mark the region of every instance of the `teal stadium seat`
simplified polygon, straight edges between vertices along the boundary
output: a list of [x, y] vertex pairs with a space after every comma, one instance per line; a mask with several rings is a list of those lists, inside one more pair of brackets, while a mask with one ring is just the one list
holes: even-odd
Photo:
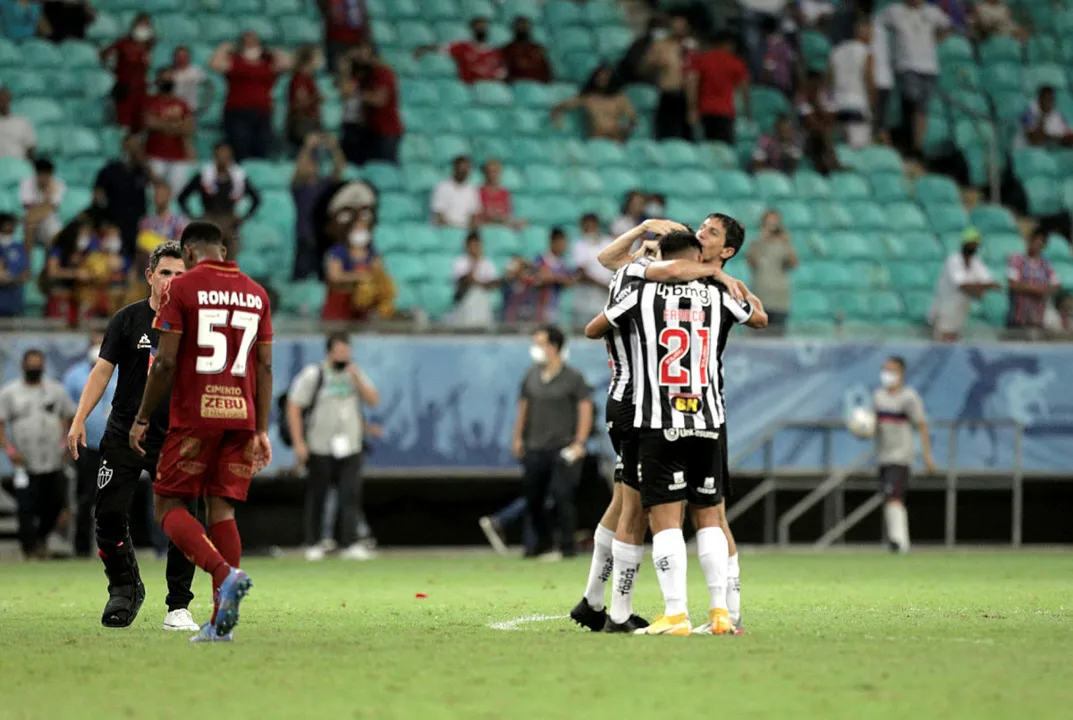
[[532, 81], [518, 81], [513, 84], [514, 102], [523, 107], [545, 110], [549, 110], [556, 103], [551, 89], [546, 84]]
[[954, 65], [962, 65], [974, 63], [973, 52], [972, 46], [967, 39], [958, 35], [950, 35], [941, 42], [938, 48], [940, 64], [943, 67]]
[[236, 21], [241, 31], [251, 31], [257, 34], [263, 42], [267, 43], [276, 44], [279, 40], [280, 33], [277, 24], [273, 21], [267, 18], [254, 15], [242, 15], [236, 17]]
[[1029, 95], [1034, 97], [1041, 86], [1049, 85], [1060, 91], [1065, 89], [1068, 84], [1065, 71], [1059, 65], [1037, 65], [1026, 68], [1023, 74], [1023, 88]]
[[457, 79], [451, 79], [447, 80], [435, 80], [440, 102], [443, 106], [450, 108], [462, 108], [470, 106], [474, 103], [470, 88]]
[[[839, 172], [831, 175], [829, 180], [830, 190], [829, 195], [831, 199], [843, 202], [868, 199], [872, 198], [872, 191], [867, 180], [860, 175], [850, 172]], [[803, 171], [797, 172], [798, 177], [806, 173]], [[809, 195], [813, 197], [820, 197], [817, 195]], [[807, 173], [811, 176], [816, 173]]]
[[58, 212], [61, 220], [66, 222], [72, 219], [77, 215], [91, 206], [93, 201], [92, 192], [86, 188], [69, 187], [63, 198]]
[[432, 145], [432, 159], [433, 163], [446, 167], [450, 165], [456, 157], [470, 154], [471, 150], [469, 143], [465, 138], [456, 136], [447, 135], [437, 138]]
[[604, 139], [594, 139], [587, 141], [584, 145], [584, 162], [591, 167], [606, 167], [623, 166], [627, 164], [627, 158], [622, 145], [613, 141]]
[[933, 294], [929, 291], [902, 292], [902, 296], [906, 309], [908, 315], [911, 320], [921, 324], [927, 321], [933, 298]]
[[869, 179], [874, 197], [878, 201], [886, 203], [895, 202], [908, 199], [910, 195], [910, 190], [908, 182], [903, 172], [872, 174]]
[[887, 205], [887, 213], [891, 223], [905, 231], [929, 231], [930, 226], [925, 216], [916, 204], [909, 202], [895, 202]]
[[600, 176], [596, 171], [586, 168], [573, 168], [566, 173], [566, 186], [573, 192], [580, 193], [586, 195], [601, 195], [604, 191], [603, 183]]
[[791, 318], [795, 320], [799, 319], [806, 320], [820, 319], [821, 320], [830, 321], [833, 315], [830, 299], [824, 293], [806, 290], [794, 292], [791, 310]]
[[889, 269], [893, 285], [901, 291], [908, 291], [925, 290], [934, 286], [937, 276], [929, 267], [917, 262], [902, 262], [889, 265]]
[[558, 170], [550, 166], [532, 165], [525, 168], [524, 174], [527, 190], [532, 193], [560, 193], [567, 190], [567, 185], [564, 177]]
[[1018, 41], [1012, 37], [996, 35], [979, 45], [979, 58], [982, 65], [989, 66], [998, 62], [1021, 63], [1021, 47]]
[[[160, 15], [154, 19], [154, 27], [159, 36], [160, 40], [175, 45], [199, 42], [214, 42], [209, 35], [203, 35], [201, 28], [196, 20], [182, 13]], [[234, 30], [233, 24], [227, 21], [226, 25], [229, 29]], [[234, 41], [237, 33], [226, 39]], [[125, 32], [125, 28], [120, 32]]]
[[419, 17], [421, 13], [421, 6], [414, 0], [369, 0], [368, 9], [371, 17], [375, 20], [384, 18], [396, 21], [403, 19], [411, 19]]
[[805, 201], [794, 199], [784, 199], [775, 203], [774, 208], [780, 215], [783, 223], [790, 231], [795, 233], [809, 230], [813, 225], [813, 216], [809, 206]]
[[403, 177], [398, 166], [388, 163], [367, 163], [361, 170], [361, 177], [372, 184], [380, 193], [397, 191], [403, 188]]
[[510, 139], [502, 137], [478, 136], [474, 138], [471, 144], [474, 161], [481, 165], [491, 159], [497, 159], [502, 160], [507, 159], [514, 160], [513, 149], [514, 144]]
[[996, 233], [990, 235], [986, 235], [981, 246], [984, 258], [990, 263], [1005, 263], [1010, 255], [1024, 253], [1026, 246], [1025, 240], [1018, 233]]
[[578, 25], [584, 22], [584, 17], [583, 12], [579, 4], [568, 0], [553, 0], [546, 5], [544, 12], [544, 16], [545, 24], [552, 27], [558, 27], [570, 25]]
[[476, 102], [481, 105], [490, 106], [506, 107], [513, 105], [513, 96], [509, 85], [501, 82], [478, 82], [473, 85], [473, 95]]
[[631, 84], [626, 89], [627, 95], [638, 113], [650, 113], [655, 109], [658, 102], [659, 92], [653, 86], [644, 84]]
[[385, 193], [380, 195], [378, 206], [378, 218], [385, 222], [397, 222], [418, 220], [427, 215], [426, 209], [419, 204], [417, 200], [405, 194], [393, 193]]
[[697, 170], [683, 170], [673, 174], [674, 181], [664, 194], [679, 194], [686, 197], [711, 199], [717, 194], [717, 186], [710, 174]]
[[[1019, 93], [1023, 90], [1021, 65], [1014, 63], [1002, 62], [984, 67], [983, 72], [988, 80], [985, 89], [992, 94], [993, 98], [1002, 93], [1014, 91]], [[996, 110], [998, 105], [996, 101]]]
[[421, 46], [438, 44], [437, 38], [431, 25], [423, 20], [414, 19], [412, 20], [401, 20], [396, 23], [397, 38], [400, 46], [412, 50]]
[[901, 159], [897, 152], [889, 147], [875, 146], [858, 150], [854, 160], [856, 169], [869, 175], [882, 172], [904, 172]]
[[744, 198], [752, 198], [758, 194], [751, 177], [742, 171], [722, 171], [714, 175], [719, 195], [727, 199]]
[[788, 177], [784, 174], [777, 171], [766, 170], [755, 173], [754, 178], [756, 190], [759, 195], [767, 200], [788, 197], [794, 194], [793, 187]]
[[827, 242], [827, 248], [828, 256], [833, 259], [852, 260], [867, 260], [873, 258], [879, 253], [879, 249], [862, 234], [849, 231], [842, 231], [831, 234]]
[[467, 133], [478, 137], [500, 135], [502, 130], [496, 113], [480, 108], [468, 108], [462, 111], [461, 118], [462, 124]]
[[889, 227], [890, 220], [883, 207], [873, 201], [858, 201], [846, 204], [853, 219], [854, 227], [858, 229], [879, 231]]
[[18, 46], [14, 42], [0, 37], [0, 68], [23, 67], [24, 65], [21, 52]]
[[114, 75], [106, 70], [102, 69], [83, 70], [78, 79], [82, 86], [82, 94], [84, 98], [103, 101], [110, 96], [114, 87], [115, 81]]
[[419, 293], [421, 306], [433, 320], [439, 320], [453, 308], [455, 289], [452, 283], [437, 282], [439, 283], [429, 283], [421, 287]]
[[34, 127], [39, 129], [43, 126], [63, 122], [65, 118], [61, 106], [53, 100], [45, 98], [29, 98], [17, 100], [12, 104], [11, 114], [25, 116]]
[[281, 31], [281, 40], [285, 45], [294, 46], [305, 44], [315, 44], [319, 45], [322, 41], [322, 23], [305, 17], [296, 15], [294, 16], [280, 17], [278, 21]]
[[926, 206], [934, 204], [961, 204], [961, 197], [956, 183], [948, 177], [937, 175], [926, 175], [916, 180], [915, 191], [917, 201]]
[[826, 70], [831, 49], [831, 43], [822, 33], [808, 30], [801, 34], [801, 49], [806, 65], [809, 70], [822, 72]]
[[52, 73], [47, 74], [40, 72], [27, 71], [23, 72], [5, 72], [2, 77], [3, 84], [9, 89], [13, 96], [21, 98], [47, 95], [49, 92]]
[[462, 11], [455, 0], [436, 0], [436, 2], [421, 2], [421, 17], [427, 20], [436, 21], [459, 21], [463, 19]]
[[846, 206], [836, 202], [815, 202], [813, 206], [813, 214], [816, 228], [824, 230], [852, 229], [853, 224], [853, 218]]
[[1053, 178], [1042, 176], [1035, 176], [1021, 181], [1027, 197], [1029, 211], [1031, 215], [1038, 217], [1055, 214], [1062, 209], [1063, 201], [1062, 192], [1055, 182]]
[[615, 2], [606, 2], [594, 0], [582, 4], [582, 14], [584, 22], [597, 29], [601, 29], [611, 25], [624, 25], [624, 18], [619, 5]]
[[281, 300], [284, 311], [288, 314], [296, 316], [309, 318], [318, 317], [324, 304], [326, 293], [325, 283], [315, 280], [293, 283], [288, 285], [285, 292], [281, 292]]
[[1016, 151], [1013, 156], [1014, 170], [1017, 176], [1021, 178], [1040, 176], [1055, 178], [1059, 175], [1055, 161], [1046, 150], [1035, 147], [1026, 147]]
[[498, 257], [510, 257], [521, 253], [523, 247], [521, 238], [514, 230], [503, 226], [489, 225], [483, 227], [480, 232], [485, 251], [488, 255]]
[[[825, 177], [811, 170], [800, 170], [793, 176], [794, 195], [803, 198], [819, 198], [826, 199], [832, 197], [832, 190], [831, 185]], [[836, 198], [841, 200], [845, 198]]]
[[[306, 6], [302, 0], [264, 0], [264, 11], [270, 16], [276, 17], [292, 15], [300, 15], [306, 10]], [[376, 31], [377, 40], [381, 40], [379, 24]], [[378, 17], [375, 13], [372, 17]], [[254, 2], [259, 2], [259, 0], [254, 0]]]
[[898, 294], [891, 292], [876, 292], [866, 295], [867, 310], [872, 322], [877, 322], [884, 325], [888, 324], [900, 325], [906, 311], [902, 301]]
[[930, 221], [931, 226], [935, 233], [940, 234], [951, 232], [962, 232], [969, 224], [969, 219], [962, 205], [958, 204], [929, 204], [924, 206]]
[[1062, 61], [1062, 53], [1056, 38], [1048, 35], [1034, 35], [1028, 39], [1026, 46], [1027, 64], [1032, 65], [1057, 64]]
[[264, 160], [247, 160], [241, 165], [253, 183], [262, 190], [287, 190], [290, 186], [293, 177], [294, 169], [290, 163]]
[[103, 151], [98, 134], [89, 128], [72, 126], [64, 129], [60, 137], [61, 151], [65, 157], [99, 157]]
[[89, 42], [70, 40], [64, 42], [59, 46], [64, 65], [69, 70], [76, 70], [99, 67], [99, 56], [97, 48]]
[[626, 192], [643, 189], [645, 185], [640, 175], [631, 170], [616, 168], [605, 168], [601, 173], [605, 190], [605, 192], [615, 197], [622, 197]]
[[36, 70], [51, 69], [61, 69], [64, 65], [64, 59], [59, 47], [55, 44], [44, 40], [30, 39], [21, 43], [22, 60], [27, 68], [32, 68]]
[[433, 165], [408, 165], [403, 169], [404, 187], [408, 192], [416, 194], [424, 194], [429, 193], [444, 179], [443, 174]]

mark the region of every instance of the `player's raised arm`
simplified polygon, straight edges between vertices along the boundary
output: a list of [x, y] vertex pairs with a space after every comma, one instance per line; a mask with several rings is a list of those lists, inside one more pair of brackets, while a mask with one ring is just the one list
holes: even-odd
[[140, 446], [150, 422], [150, 416], [171, 389], [175, 375], [181, 332], [161, 332], [156, 355], [148, 374], [141, 404], [130, 431], [130, 447], [141, 455], [145, 456], [145, 450]]
[[636, 241], [647, 233], [662, 235], [673, 230], [686, 229], [683, 225], [669, 220], [649, 219], [621, 235], [599, 253], [598, 260], [603, 267], [615, 270], [631, 261], [631, 250]]
[[105, 359], [98, 357], [89, 375], [78, 402], [67, 438], [68, 447], [73, 458], [77, 460], [79, 456], [79, 446], [86, 446], [85, 422], [101, 400], [114, 371], [115, 365]]
[[586, 325], [585, 332], [585, 336], [590, 339], [601, 339], [613, 328], [604, 312], [602, 312], [595, 317]]

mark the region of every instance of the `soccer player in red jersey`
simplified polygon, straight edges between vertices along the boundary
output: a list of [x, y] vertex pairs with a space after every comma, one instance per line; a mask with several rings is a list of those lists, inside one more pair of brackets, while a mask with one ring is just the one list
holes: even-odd
[[[188, 272], [176, 279], [163, 295], [153, 326], [161, 332], [156, 356], [152, 361], [140, 409], [130, 432], [130, 445], [139, 454], [151, 414], [172, 385], [169, 429], [163, 444], [154, 485], [156, 519], [170, 540], [199, 567], [212, 575], [216, 607], [213, 617], [191, 640], [195, 642], [229, 640], [237, 621], [239, 604], [253, 583], [240, 568], [241, 541], [235, 521], [233, 501], [245, 501], [252, 476], [271, 461], [271, 448], [267, 433], [272, 387], [271, 351], [272, 329], [269, 302], [264, 289], [227, 260], [222, 229], [211, 223], [197, 220], [185, 228], [179, 240]], [[187, 500], [204, 496], [208, 510], [209, 535], [184, 505]]]

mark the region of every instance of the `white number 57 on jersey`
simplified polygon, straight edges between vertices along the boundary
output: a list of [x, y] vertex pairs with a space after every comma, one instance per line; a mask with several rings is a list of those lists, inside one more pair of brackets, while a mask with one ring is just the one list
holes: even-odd
[[242, 378], [246, 373], [250, 350], [257, 335], [260, 319], [259, 314], [243, 311], [231, 312], [225, 309], [201, 309], [198, 313], [198, 325], [197, 338], [199, 348], [212, 349], [212, 354], [205, 356], [199, 356], [196, 361], [196, 372], [203, 374], [217, 374], [223, 371], [226, 365], [228, 356], [228, 335], [216, 328], [229, 326], [243, 331], [237, 353], [230, 369], [230, 375]]

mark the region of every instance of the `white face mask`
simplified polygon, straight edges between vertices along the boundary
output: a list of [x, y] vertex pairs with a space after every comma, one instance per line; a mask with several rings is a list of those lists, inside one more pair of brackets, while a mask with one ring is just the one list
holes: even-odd
[[539, 365], [544, 365], [547, 361], [547, 355], [545, 349], [536, 345], [532, 345], [529, 350], [530, 357], [533, 363]]
[[102, 249], [106, 252], [113, 253], [118, 253], [122, 247], [122, 243], [120, 238], [115, 236], [103, 238], [101, 245]]
[[880, 373], [880, 382], [881, 386], [888, 389], [892, 388], [898, 384], [900, 380], [900, 375], [896, 372], [888, 370], [882, 370]]
[[89, 248], [91, 241], [91, 237], [87, 235], [83, 235], [78, 238], [77, 243], [77, 250], [84, 251]]
[[663, 205], [653, 202], [647, 204], [645, 207], [645, 214], [650, 217], [657, 218], [662, 217], [664, 210]]
[[242, 57], [248, 61], [257, 61], [262, 55], [262, 49], [257, 46], [252, 47], [245, 47], [242, 52]]
[[655, 29], [652, 33], [652, 39], [655, 41], [661, 41], [667, 39], [670, 35], [670, 31], [664, 28]]
[[13, 244], [15, 240], [14, 234], [0, 234], [0, 246], [7, 246]]
[[95, 364], [99, 356], [101, 345], [96, 345], [90, 347], [87, 352], [87, 360], [91, 365]]
[[348, 237], [349, 243], [352, 247], [367, 247], [369, 244], [372, 236], [368, 230], [354, 230], [350, 232]]
[[149, 26], [139, 25], [133, 29], [132, 34], [133, 39], [139, 42], [147, 42], [152, 39], [154, 35], [153, 31]]

